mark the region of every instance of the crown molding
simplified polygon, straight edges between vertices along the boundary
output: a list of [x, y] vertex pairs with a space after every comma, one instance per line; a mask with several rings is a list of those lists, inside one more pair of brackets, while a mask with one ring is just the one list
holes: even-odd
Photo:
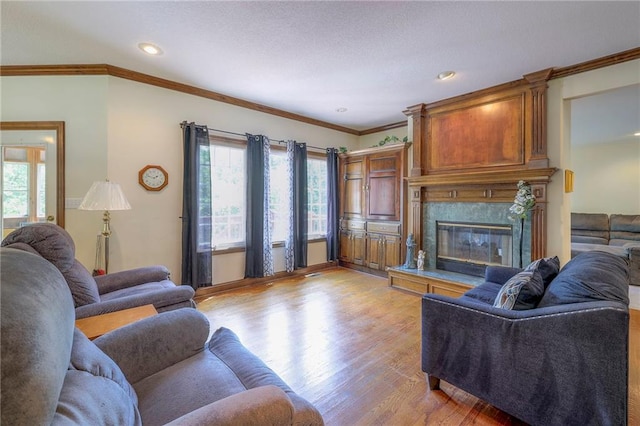
[[357, 130], [293, 113], [208, 90], [170, 80], [107, 64], [78, 64], [76, 65], [12, 65], [0, 66], [0, 76], [31, 76], [54, 75], [108, 75], [180, 92], [269, 114], [354, 135], [360, 136], [361, 132]]
[[640, 47], [635, 48], [581, 63], [565, 67], [553, 69], [550, 79], [553, 79], [565, 77], [576, 74], [629, 61], [637, 59], [640, 59]]
[[[405, 121], [393, 123], [361, 131], [308, 117], [226, 95], [216, 92], [107, 64], [70, 64], [65, 65], [0, 65], [0, 76], [74, 75], [108, 75], [185, 93], [293, 120], [346, 133], [361, 136], [402, 127], [408, 125]], [[560, 78], [640, 58], [640, 47], [638, 47], [610, 55], [566, 67], [552, 69], [547, 79]], [[522, 84], [522, 80], [517, 80], [463, 95], [454, 99], [458, 100], [462, 97], [476, 96], [481, 93], [487, 93], [510, 86], [516, 86]], [[435, 101], [428, 106], [432, 107], [450, 101], [450, 99]]]

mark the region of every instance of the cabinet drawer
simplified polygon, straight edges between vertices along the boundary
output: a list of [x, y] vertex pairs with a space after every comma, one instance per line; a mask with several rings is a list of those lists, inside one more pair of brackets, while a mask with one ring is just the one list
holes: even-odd
[[367, 231], [370, 232], [390, 234], [400, 234], [400, 223], [391, 223], [371, 222], [367, 222]]
[[357, 220], [353, 220], [343, 219], [341, 222], [341, 229], [348, 230], [357, 230], [364, 231], [366, 226], [366, 222]]

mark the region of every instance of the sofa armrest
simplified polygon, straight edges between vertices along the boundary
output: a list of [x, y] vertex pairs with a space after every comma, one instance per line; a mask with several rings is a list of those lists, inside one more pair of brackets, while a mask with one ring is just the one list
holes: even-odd
[[94, 277], [98, 287], [99, 294], [103, 294], [115, 291], [121, 289], [138, 285], [150, 282], [157, 282], [165, 280], [170, 280], [170, 275], [169, 271], [166, 267], [159, 265], [155, 265], [127, 270]]
[[142, 293], [133, 294], [95, 303], [76, 307], [76, 319], [86, 318], [87, 317], [121, 310], [151, 304], [160, 312], [166, 310], [165, 308], [173, 306], [178, 307], [194, 307], [194, 303], [192, 299], [195, 293], [193, 289], [189, 286], [176, 286], [176, 287], [153, 290], [149, 290]]
[[640, 242], [634, 242], [630, 243], [626, 243], [623, 247], [627, 249], [628, 253], [629, 267], [629, 276], [630, 284], [640, 286]]
[[149, 317], [110, 332], [94, 340], [95, 344], [118, 364], [129, 382], [133, 385], [140, 380], [194, 355], [204, 350], [204, 346], [209, 334], [209, 322], [203, 314], [193, 309], [179, 309]]
[[269, 385], [248, 390], [214, 402], [182, 416], [167, 424], [173, 426], [196, 425], [226, 426], [272, 424], [284, 425], [293, 424], [293, 406], [286, 393], [276, 386]]
[[435, 378], [444, 380], [513, 415], [528, 423], [539, 424], [565, 424], [570, 420], [576, 424], [624, 424], [627, 417], [627, 392], [629, 312], [625, 305], [617, 302], [599, 301], [560, 305], [523, 311], [509, 311], [469, 300], [461, 300], [435, 295], [425, 295], [422, 300], [422, 370], [430, 376], [430, 385]]

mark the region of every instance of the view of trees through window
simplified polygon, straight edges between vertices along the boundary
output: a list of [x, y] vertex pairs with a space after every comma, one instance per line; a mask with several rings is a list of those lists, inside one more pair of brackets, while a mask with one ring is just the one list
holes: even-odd
[[218, 247], [223, 247], [244, 242], [245, 236], [245, 193], [246, 189], [245, 180], [245, 149], [225, 146], [211, 145], [210, 149], [211, 153], [212, 199], [213, 214], [212, 219], [212, 244]]
[[2, 198], [3, 218], [8, 219], [18, 219], [25, 222], [43, 220], [46, 212], [45, 172], [44, 155], [44, 148], [26, 147], [4, 147], [4, 155], [2, 179]]
[[[227, 144], [214, 144], [202, 149], [210, 151], [210, 165], [201, 161], [201, 168], [208, 171], [201, 170], [201, 179], [212, 178], [212, 212], [201, 210], [202, 226], [212, 226], [212, 244], [217, 249], [221, 249], [243, 245], [245, 237], [246, 186], [245, 182], [246, 150], [242, 145], [234, 146]], [[269, 221], [271, 228], [273, 242], [282, 241], [286, 238], [288, 226], [288, 214], [290, 198], [287, 175], [286, 156], [285, 151], [273, 150], [270, 155], [270, 202]], [[326, 233], [327, 197], [326, 189], [327, 181], [326, 161], [322, 158], [315, 158], [311, 156], [307, 160], [308, 176], [308, 233], [310, 237], [323, 237]]]

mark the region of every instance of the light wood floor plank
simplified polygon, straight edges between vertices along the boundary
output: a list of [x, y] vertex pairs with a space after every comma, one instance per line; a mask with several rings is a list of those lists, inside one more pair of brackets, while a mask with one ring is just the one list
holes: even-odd
[[[318, 276], [277, 281], [273, 285], [242, 288], [213, 296], [198, 304], [198, 309], [209, 318], [213, 330], [222, 326], [232, 329], [249, 349], [261, 358], [297, 392], [314, 404], [322, 414], [327, 426], [356, 425], [522, 425], [520, 421], [445, 382], [441, 383], [442, 391], [430, 391], [420, 367], [420, 296], [388, 288], [386, 279], [341, 268], [321, 272]], [[630, 385], [629, 425], [640, 424], [640, 311], [631, 311]]]

